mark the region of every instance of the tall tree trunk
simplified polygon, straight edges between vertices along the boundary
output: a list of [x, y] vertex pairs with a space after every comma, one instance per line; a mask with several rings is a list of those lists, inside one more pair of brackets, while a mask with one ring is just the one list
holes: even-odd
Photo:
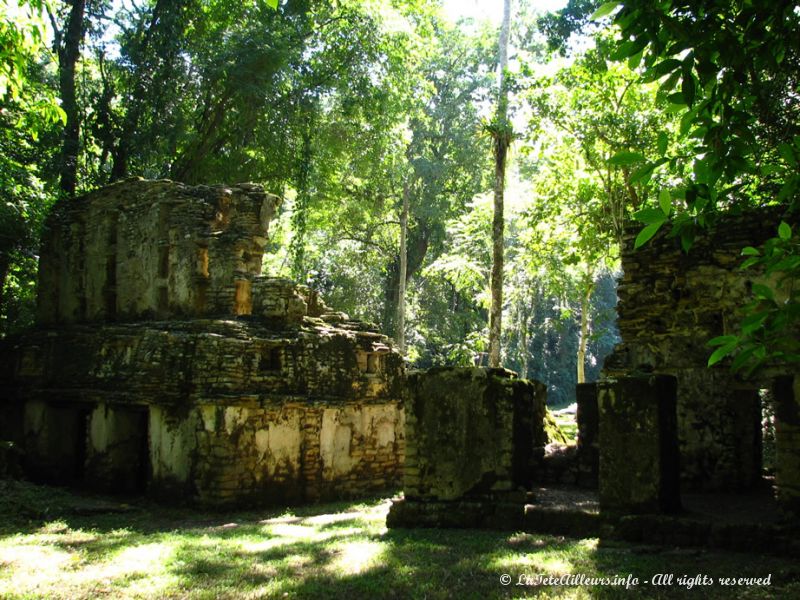
[[504, 184], [507, 152], [511, 137], [511, 129], [507, 119], [508, 95], [505, 74], [508, 64], [508, 41], [510, 25], [510, 0], [505, 0], [503, 18], [499, 39], [499, 77], [497, 113], [492, 133], [494, 138], [495, 177], [494, 188], [494, 211], [492, 231], [493, 249], [493, 259], [491, 275], [491, 302], [489, 332], [489, 367], [501, 367], [501, 356], [500, 347], [502, 327], [504, 245]]
[[521, 357], [520, 377], [524, 379], [528, 378], [529, 351], [528, 348], [528, 326], [529, 316], [527, 311], [523, 311], [523, 318], [521, 321], [520, 335]]
[[75, 76], [77, 62], [80, 56], [80, 48], [84, 35], [84, 22], [85, 0], [72, 0], [71, 7], [63, 30], [57, 31], [55, 39], [59, 61], [59, 90], [63, 109], [66, 115], [66, 123], [64, 128], [59, 168], [61, 190], [65, 196], [73, 196], [76, 190], [78, 157], [80, 150], [80, 116], [77, 103]]
[[291, 219], [293, 233], [290, 248], [292, 278], [303, 284], [307, 283], [308, 274], [306, 270], [305, 250], [307, 227], [307, 217], [310, 198], [310, 178], [312, 162], [312, 139], [313, 119], [308, 116], [302, 136], [303, 141], [297, 168], [296, 183], [297, 194]]
[[407, 253], [407, 236], [409, 204], [409, 197], [410, 193], [408, 180], [406, 180], [403, 187], [402, 208], [400, 219], [399, 273], [398, 286], [397, 323], [397, 331], [396, 338], [398, 349], [401, 354], [405, 355], [405, 322], [407, 266], [408, 266]]
[[[397, 340], [397, 322], [400, 282], [400, 257], [397, 253], [387, 266], [384, 288], [384, 301], [381, 326], [382, 331], [391, 338]], [[406, 247], [406, 253], [407, 261], [405, 283], [406, 288], [409, 280], [421, 269], [427, 254], [431, 232], [429, 224], [424, 220], [417, 220], [417, 226], [412, 229], [407, 228]]]
[[586, 275], [584, 291], [581, 301], [580, 336], [577, 354], [577, 384], [585, 383], [585, 361], [588, 338], [590, 309], [590, 303], [594, 288], [593, 273], [591, 270]]

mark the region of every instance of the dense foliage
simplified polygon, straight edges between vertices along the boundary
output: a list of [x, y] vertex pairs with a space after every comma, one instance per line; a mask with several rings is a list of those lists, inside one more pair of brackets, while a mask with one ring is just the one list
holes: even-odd
[[[492, 257], [492, 199], [498, 134], [507, 141], [502, 322], [502, 364], [548, 383], [552, 400], [569, 401], [575, 381], [592, 380], [617, 338], [613, 318], [618, 251], [624, 221], [634, 217], [643, 223], [640, 245], [668, 224], [688, 249], [696, 232], [725, 207], [797, 200], [800, 151], [798, 124], [798, 11], [790, 5], [712, 0], [598, 2], [571, 0], [559, 14], [540, 16], [528, 2], [513, 3], [507, 69], [498, 71], [498, 28], [488, 23], [449, 22], [437, 1], [207, 0], [31, 0], [0, 10], [0, 336], [32, 324], [38, 234], [51, 204], [125, 177], [172, 178], [194, 184], [252, 180], [287, 198], [272, 232], [264, 269], [317, 286], [334, 306], [378, 325], [405, 344], [410, 362], [418, 366], [487, 363]], [[775, 294], [761, 298], [743, 334], [721, 340], [717, 358], [740, 349], [758, 358], [783, 348], [779, 328], [798, 317], [793, 303], [769, 305]], [[795, 233], [783, 231], [766, 249], [750, 249], [751, 263], [790, 281], [800, 268]], [[498, 73], [503, 75], [504, 105], [498, 106]]]

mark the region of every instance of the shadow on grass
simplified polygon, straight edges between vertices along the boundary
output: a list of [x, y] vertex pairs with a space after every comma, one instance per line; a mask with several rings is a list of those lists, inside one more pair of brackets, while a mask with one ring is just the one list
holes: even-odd
[[[345, 502], [280, 510], [215, 513], [182, 508], [165, 508], [142, 502], [129, 512], [91, 515], [70, 515], [68, 501], [60, 509], [50, 509], [45, 519], [28, 520], [15, 530], [0, 535], [0, 559], [5, 571], [0, 577], [0, 596], [89, 598], [99, 594], [120, 596], [135, 592], [145, 597], [217, 598], [266, 597], [329, 598], [487, 598], [524, 597], [753, 598], [800, 597], [800, 567], [789, 559], [703, 551], [671, 551], [647, 547], [519, 533], [467, 530], [385, 530], [386, 499], [356, 503]], [[690, 576], [731, 577], [772, 575], [771, 587], [723, 587], [652, 586], [642, 583], [659, 573]], [[640, 585], [631, 588], [590, 585], [575, 587], [517, 585], [525, 576], [636, 577]], [[36, 560], [60, 550], [65, 566], [36, 581]], [[509, 577], [508, 586], [500, 579], [503, 574]]]

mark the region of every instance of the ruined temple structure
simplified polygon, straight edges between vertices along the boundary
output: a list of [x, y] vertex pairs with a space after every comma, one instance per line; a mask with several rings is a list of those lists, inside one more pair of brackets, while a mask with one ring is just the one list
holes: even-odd
[[404, 453], [402, 395], [403, 363], [387, 339], [371, 326], [330, 310], [315, 292], [289, 281], [260, 275], [268, 228], [280, 201], [253, 184], [190, 187], [168, 181], [127, 180], [57, 206], [47, 223], [41, 254], [37, 328], [0, 346], [0, 439], [14, 439], [24, 448], [27, 473], [45, 480], [86, 485], [109, 491], [145, 491], [212, 504], [290, 502], [353, 496], [394, 486], [400, 482]]
[[[800, 384], [793, 380], [797, 365], [773, 365], [751, 381], [732, 375], [729, 360], [708, 369], [709, 339], [737, 332], [741, 316], [739, 309], [749, 301], [751, 285], [759, 282], [759, 274], [739, 268], [743, 246], [759, 246], [775, 235], [781, 218], [796, 225], [796, 218], [786, 214], [785, 207], [771, 207], [740, 213], [721, 214], [711, 229], [700, 231], [689, 253], [682, 251], [680, 241], [663, 233], [642, 248], [632, 250], [637, 228], [629, 229], [622, 255], [623, 276], [619, 286], [618, 321], [622, 342], [606, 362], [599, 392], [600, 489], [602, 503], [604, 486], [615, 500], [628, 475], [610, 466], [617, 459], [630, 466], [632, 462], [618, 455], [642, 453], [617, 439], [627, 431], [651, 441], [653, 465], [662, 463], [675, 470], [675, 460], [665, 458], [676, 436], [681, 490], [732, 491], [749, 489], [762, 483], [762, 411], [776, 413], [776, 482], [778, 499], [786, 509], [796, 512], [800, 505], [800, 421], [798, 414]], [[675, 385], [674, 419], [660, 408], [669, 404], [663, 392], [667, 385]], [[651, 468], [652, 491], [665, 473]], [[634, 388], [649, 397], [647, 403], [632, 397]], [[659, 450], [652, 441], [664, 439]], [[604, 451], [610, 458], [604, 470]], [[635, 383], [645, 377], [650, 383]], [[623, 412], [619, 403], [628, 403]], [[627, 426], [621, 419], [626, 412]]]

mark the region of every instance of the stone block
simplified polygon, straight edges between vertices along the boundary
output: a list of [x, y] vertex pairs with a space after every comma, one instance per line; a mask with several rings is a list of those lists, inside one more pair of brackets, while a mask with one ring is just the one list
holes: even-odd
[[599, 491], [601, 508], [606, 511], [631, 513], [650, 512], [673, 512], [680, 509], [676, 403], [676, 381], [674, 377], [661, 375], [641, 376], [605, 380], [598, 383], [599, 435], [600, 452], [599, 461]]
[[530, 468], [535, 440], [542, 438], [545, 397], [546, 392], [543, 384], [513, 378], [511, 372], [499, 369], [473, 368], [435, 368], [426, 372], [413, 374], [409, 378], [406, 408], [406, 437], [415, 449], [406, 455], [407, 476], [405, 483], [405, 497], [413, 499], [446, 500], [480, 496], [529, 486], [531, 478]]

